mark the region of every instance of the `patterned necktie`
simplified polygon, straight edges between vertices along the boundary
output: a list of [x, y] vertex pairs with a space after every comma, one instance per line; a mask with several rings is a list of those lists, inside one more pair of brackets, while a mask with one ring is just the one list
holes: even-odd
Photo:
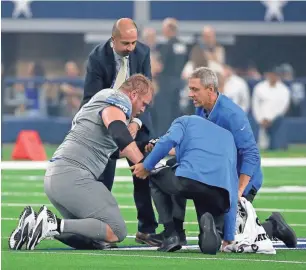
[[125, 81], [127, 76], [127, 57], [124, 57], [120, 59], [120, 68], [117, 75], [113, 88], [113, 89], [117, 90]]

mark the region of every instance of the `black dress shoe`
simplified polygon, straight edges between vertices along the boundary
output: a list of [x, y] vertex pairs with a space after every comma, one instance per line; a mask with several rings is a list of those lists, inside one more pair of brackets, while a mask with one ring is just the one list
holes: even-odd
[[200, 220], [200, 226], [202, 231], [199, 235], [199, 246], [202, 253], [207, 254], [216, 255], [216, 254], [219, 249], [221, 245], [221, 239], [219, 233], [217, 232], [213, 217], [210, 213], [206, 212], [207, 213], [203, 214]]
[[[150, 242], [153, 242], [155, 246], [161, 246], [163, 241], [165, 240], [165, 238], [164, 231], [160, 232], [162, 233], [156, 234], [150, 234], [149, 238]], [[182, 246], [187, 245], [186, 234], [185, 235], [185, 230], [183, 230], [178, 233], [180, 241], [180, 245]]]
[[167, 238], [165, 238], [161, 245], [157, 250], [157, 251], [166, 252], [173, 252], [181, 249], [180, 240], [180, 239], [178, 235], [174, 235]]
[[151, 240], [151, 234], [147, 233], [145, 233], [137, 232], [136, 235], [135, 240], [137, 243], [150, 245], [151, 246], [160, 246], [157, 243]]
[[273, 225], [273, 237], [275, 237], [280, 240], [284, 242], [287, 247], [291, 248], [295, 248], [297, 245], [297, 238], [295, 233], [292, 228], [288, 225], [282, 215], [278, 212], [273, 212], [271, 216], [267, 219], [267, 221], [271, 221]]

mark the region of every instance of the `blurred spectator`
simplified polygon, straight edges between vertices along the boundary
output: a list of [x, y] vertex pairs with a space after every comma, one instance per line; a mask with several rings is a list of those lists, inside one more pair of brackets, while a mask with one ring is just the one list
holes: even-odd
[[67, 83], [64, 83], [60, 85], [60, 89], [62, 96], [63, 94], [62, 107], [62, 115], [67, 116], [74, 116], [79, 109], [81, 102], [81, 101], [83, 94], [83, 83], [80, 79], [80, 71], [76, 63], [72, 61], [70, 61], [65, 64], [65, 70], [67, 81]]
[[189, 60], [185, 65], [181, 75], [182, 79], [187, 80], [191, 74], [196, 68], [201, 67], [206, 67], [208, 66], [208, 62], [200, 46], [197, 43], [192, 49], [190, 53]]
[[286, 81], [290, 81], [294, 79], [294, 72], [293, 68], [290, 64], [286, 63], [285, 63], [281, 65], [280, 64], [279, 70], [280, 72], [280, 76], [281, 80]]
[[15, 95], [16, 99], [20, 101], [15, 111], [15, 115], [24, 115], [36, 117], [43, 115], [44, 105], [44, 101], [45, 99], [43, 93], [42, 83], [35, 82], [35, 79], [44, 77], [45, 73], [42, 65], [38, 63], [30, 62], [27, 66], [26, 71], [25, 78], [30, 80], [24, 83], [19, 83], [14, 85]]
[[287, 84], [291, 91], [290, 92], [290, 96], [291, 98], [290, 103], [290, 107], [288, 112], [287, 115], [293, 117], [299, 117], [305, 115], [306, 117], [306, 109], [305, 90], [305, 86], [302, 82], [298, 81], [294, 81], [294, 71], [293, 67], [289, 64], [287, 63], [283, 63], [285, 64], [281, 64], [279, 68], [280, 74], [281, 79]]
[[155, 29], [151, 28], [145, 28], [143, 31], [143, 35], [142, 37], [143, 43], [150, 47], [150, 54], [151, 66], [152, 80], [153, 84], [156, 91], [157, 92], [159, 87], [158, 86], [157, 78], [158, 74], [162, 71], [162, 64], [160, 60], [160, 56], [157, 50], [156, 37], [156, 33]]
[[248, 79], [257, 80], [261, 80], [262, 78], [262, 76], [255, 65], [254, 64], [250, 64], [250, 66], [249, 64], [246, 70], [244, 78], [245, 76]]
[[203, 50], [206, 58], [209, 62], [221, 64], [224, 64], [225, 60], [225, 52], [224, 47], [218, 44], [216, 40], [216, 36], [215, 31], [211, 26], [207, 26], [203, 28], [202, 35], [202, 42], [200, 43]]
[[233, 102], [240, 106], [246, 113], [249, 111], [250, 105], [250, 91], [246, 81], [234, 73], [233, 68], [228, 65], [224, 65], [224, 72], [223, 74], [225, 78], [224, 87], [224, 94], [228, 97], [233, 100]]
[[270, 150], [281, 149], [279, 148], [286, 149], [287, 147], [286, 136], [286, 132], [282, 129], [282, 125], [284, 116], [288, 109], [290, 101], [290, 92], [288, 88], [285, 84], [280, 81], [279, 73], [279, 69], [275, 68], [266, 73], [266, 80], [260, 82], [255, 86], [252, 99], [252, 105], [253, 115], [260, 129], [266, 132], [269, 138], [268, 147]]
[[177, 38], [178, 26], [177, 20], [172, 18], [167, 18], [163, 21], [162, 28], [162, 32], [167, 42], [157, 47], [160, 54], [160, 59], [163, 66], [162, 72], [160, 73], [159, 80], [159, 91], [155, 98], [155, 100], [152, 113], [154, 125], [156, 128], [156, 135], [160, 135], [165, 133], [174, 119], [178, 117], [180, 113], [179, 106], [179, 98], [181, 89], [185, 86], [180, 78], [182, 70], [187, 60], [187, 46]]

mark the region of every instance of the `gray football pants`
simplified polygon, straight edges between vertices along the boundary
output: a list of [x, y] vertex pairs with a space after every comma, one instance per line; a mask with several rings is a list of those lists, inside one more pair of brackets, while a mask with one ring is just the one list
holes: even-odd
[[123, 241], [127, 234], [126, 226], [119, 209], [117, 202], [113, 196], [103, 183], [97, 181], [93, 175], [88, 171], [78, 167], [64, 160], [56, 160], [49, 163], [44, 180], [44, 189], [49, 199], [56, 209], [60, 212], [64, 219], [64, 232], [56, 238], [60, 241], [72, 247], [79, 249], [99, 249], [99, 242], [105, 241], [106, 229], [106, 224], [108, 224], [120, 241]]

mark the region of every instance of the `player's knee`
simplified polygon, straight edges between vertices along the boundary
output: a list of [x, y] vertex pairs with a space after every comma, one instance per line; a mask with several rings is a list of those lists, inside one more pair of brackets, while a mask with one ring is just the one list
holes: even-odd
[[119, 226], [118, 227], [118, 231], [117, 229], [116, 235], [118, 239], [118, 242], [121, 242], [126, 238], [127, 234], [127, 229], [125, 224], [124, 222]]
[[127, 229], [124, 220], [122, 219], [123, 220], [118, 220], [115, 222], [109, 225], [109, 227], [111, 231], [111, 233], [109, 237], [108, 241], [113, 242], [121, 242], [126, 238], [127, 234]]

